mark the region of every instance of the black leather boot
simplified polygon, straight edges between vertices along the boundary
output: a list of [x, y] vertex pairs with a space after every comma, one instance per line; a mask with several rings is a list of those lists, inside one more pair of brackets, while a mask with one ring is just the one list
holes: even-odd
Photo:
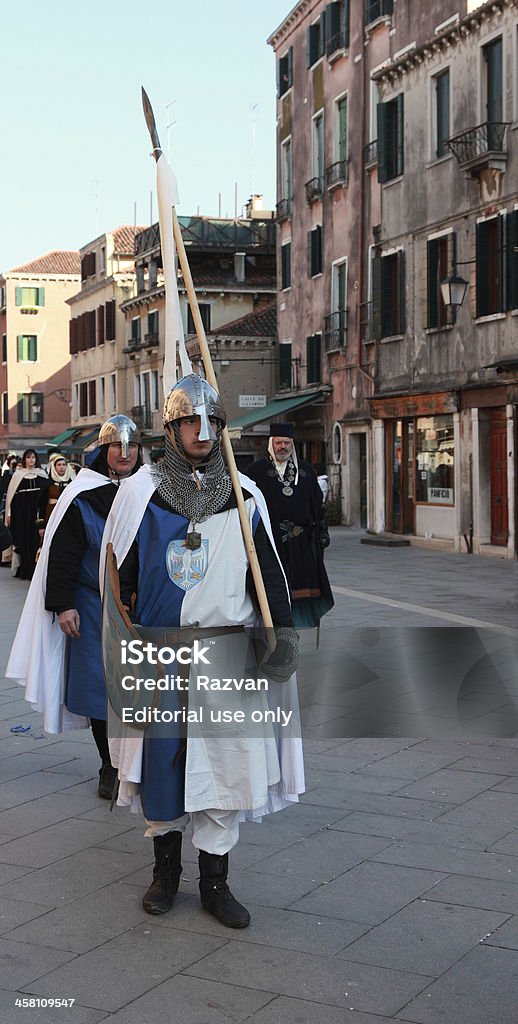
[[200, 851], [199, 856], [200, 882], [199, 882], [201, 902], [204, 909], [215, 916], [223, 925], [233, 928], [246, 928], [250, 922], [250, 914], [232, 895], [227, 884], [228, 866], [228, 854], [221, 856]]
[[155, 860], [155, 864], [153, 868], [153, 881], [143, 898], [143, 909], [148, 913], [154, 915], [163, 914], [170, 910], [175, 896], [178, 890], [180, 878], [182, 872], [181, 857], [182, 833], [178, 831], [171, 831], [162, 836], [158, 836], [153, 839]]
[[113, 795], [114, 788], [118, 777], [118, 770], [109, 763], [103, 762], [102, 766], [99, 772], [98, 796], [104, 799], [111, 800]]

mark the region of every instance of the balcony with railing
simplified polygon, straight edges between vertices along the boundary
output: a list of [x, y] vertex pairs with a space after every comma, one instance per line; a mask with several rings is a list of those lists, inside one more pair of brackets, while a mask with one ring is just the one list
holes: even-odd
[[348, 184], [348, 161], [344, 159], [345, 160], [340, 160], [327, 167], [325, 171], [326, 185], [327, 189], [330, 190], [339, 186], [344, 186]]
[[391, 16], [393, 12], [393, 0], [366, 0], [365, 11], [365, 25], [368, 26], [382, 18]]
[[291, 197], [285, 197], [278, 201], [276, 208], [276, 219], [278, 223], [287, 220], [291, 218], [292, 202]]
[[311, 203], [322, 198], [323, 192], [323, 176], [317, 176], [305, 183], [306, 202]]
[[145, 333], [144, 337], [143, 348], [153, 348], [158, 347], [159, 343], [159, 335], [158, 331], [153, 331]]
[[369, 169], [376, 166], [378, 162], [378, 144], [377, 139], [371, 141], [364, 147], [363, 154], [363, 160], [365, 169]]
[[507, 158], [507, 130], [510, 122], [487, 122], [458, 133], [446, 140], [446, 145], [455, 156], [460, 166], [476, 177], [479, 171], [485, 168], [491, 168], [504, 171], [506, 166]]
[[139, 429], [152, 429], [153, 423], [153, 418], [151, 410], [149, 406], [144, 404], [132, 407], [130, 415]]
[[371, 300], [360, 303], [360, 337], [363, 344], [369, 344], [375, 340], [373, 309], [373, 302]]
[[340, 349], [346, 347], [347, 329], [347, 308], [339, 309], [324, 317], [324, 350], [328, 352], [336, 349]]

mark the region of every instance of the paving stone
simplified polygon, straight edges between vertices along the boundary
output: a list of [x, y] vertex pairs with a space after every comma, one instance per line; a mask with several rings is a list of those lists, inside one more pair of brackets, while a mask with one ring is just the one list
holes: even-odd
[[399, 1019], [425, 1024], [443, 1024], [451, 1022], [458, 1024], [516, 1024], [518, 999], [517, 953], [513, 950], [498, 949], [480, 944], [407, 1006], [398, 1012]]
[[40, 796], [68, 789], [74, 781], [73, 776], [62, 773], [35, 772], [29, 775], [0, 784], [0, 809], [3, 810], [29, 802]]
[[59, 991], [73, 992], [80, 1004], [110, 1011], [117, 1010], [178, 973], [187, 966], [205, 958], [227, 940], [226, 935], [219, 939], [203, 935], [190, 935], [188, 942], [184, 933], [168, 932], [165, 943], [163, 931], [141, 925], [76, 958], [65, 966], [50, 971], [29, 986], [25, 984], [25, 990], [41, 995], [53, 995]]
[[40, 917], [10, 931], [7, 937], [14, 940], [34, 943], [79, 954], [95, 948], [139, 924], [151, 921], [141, 906], [142, 889], [119, 882], [115, 882], [54, 910], [40, 907]]
[[346, 840], [343, 833], [325, 829], [314, 835], [298, 840], [283, 850], [252, 865], [251, 871], [262, 873], [280, 875], [284, 877], [295, 876], [305, 877], [318, 884], [328, 881], [381, 850], [388, 845], [387, 840], [374, 837], [349, 835]]
[[377, 775], [365, 772], [327, 771], [320, 769], [309, 772], [309, 779], [311, 788], [325, 789], [327, 791], [336, 791], [341, 789], [346, 796], [351, 792], [389, 794], [398, 791], [401, 787], [401, 778], [391, 778], [388, 772]]
[[327, 1004], [318, 1004], [300, 999], [279, 996], [272, 1000], [262, 1009], [250, 1017], [250, 1024], [337, 1024], [387, 1024], [396, 1018], [369, 1014], [331, 1006]]
[[174, 1007], [174, 1023], [181, 1024], [237, 1024], [245, 1020], [255, 1019], [254, 1011], [267, 1004], [273, 999], [272, 994], [214, 981], [209, 982], [196, 978], [187, 977], [180, 974], [158, 986], [118, 1012], [109, 1016], [110, 1024], [138, 1024], [164, 1021], [164, 1007]]
[[[101, 802], [96, 793], [92, 792], [89, 796], [79, 797], [71, 797], [67, 791], [32, 800], [18, 807], [14, 807], [0, 812], [0, 830], [13, 838], [29, 834], [47, 826], [67, 819], [76, 815], [83, 815], [89, 808], [100, 807]], [[102, 807], [105, 818], [110, 809], [106, 807], [107, 801], [102, 801]]]
[[118, 831], [118, 827], [112, 823], [98, 823], [82, 821], [78, 819], [69, 820], [38, 831], [29, 842], [26, 837], [19, 838], [0, 846], [0, 862], [3, 862], [38, 868], [53, 863], [81, 850], [98, 845]]
[[227, 943], [214, 952], [185, 970], [184, 974], [218, 981], [222, 976], [231, 984], [245, 985], [253, 989], [262, 988], [281, 995], [290, 996], [373, 1013], [394, 1013], [427, 984], [424, 976], [358, 964], [347, 964], [344, 970], [344, 961], [284, 950], [281, 957], [276, 949], [238, 941]]
[[444, 877], [444, 873], [374, 863], [370, 861], [359, 865], [333, 881], [320, 887], [310, 894], [291, 903], [289, 909], [369, 924], [380, 923], [427, 891]]
[[515, 857], [518, 856], [518, 830], [509, 833], [503, 838], [497, 841], [488, 848], [490, 852], [496, 853], [507, 854]]
[[427, 776], [401, 789], [398, 795], [407, 796], [413, 796], [419, 799], [437, 800], [450, 803], [463, 803], [499, 782], [503, 780], [504, 776], [474, 772], [468, 773], [451, 769], [442, 769]]
[[[282, 910], [257, 905], [245, 900], [252, 919], [249, 927], [238, 934], [241, 941], [312, 953], [317, 949], [320, 955], [333, 956], [347, 945], [364, 934], [368, 926], [338, 919], [327, 918], [289, 910]], [[152, 922], [154, 926], [212, 935], [221, 937], [221, 926], [215, 918], [201, 909], [198, 893], [174, 905], [172, 912], [157, 918]]]
[[427, 900], [436, 900], [469, 907], [499, 911], [510, 914], [518, 914], [518, 885], [504, 880], [483, 879], [451, 874], [433, 888], [423, 894]]
[[455, 755], [448, 753], [432, 753], [420, 752], [419, 748], [411, 748], [394, 754], [379, 760], [374, 764], [358, 769], [356, 774], [362, 777], [366, 775], [386, 775], [392, 778], [399, 778], [417, 780], [430, 774], [439, 769], [456, 761]]
[[50, 865], [30, 872], [21, 878], [1, 887], [0, 896], [7, 896], [32, 902], [39, 901], [51, 906], [75, 899], [94, 891], [101, 885], [106, 885], [131, 873], [143, 862], [143, 858], [133, 855], [92, 848], [63, 859], [56, 865]]
[[476, 827], [479, 822], [494, 822], [503, 828], [507, 826], [510, 832], [515, 826], [518, 820], [518, 795], [501, 792], [491, 789], [466, 802], [460, 806], [445, 811], [441, 818], [443, 822], [472, 825]]
[[[477, 827], [443, 823], [441, 818], [431, 821], [404, 818], [401, 816], [353, 812], [340, 822], [340, 830], [346, 832], [389, 837], [395, 840], [405, 839], [409, 842], [430, 842], [434, 845], [456, 845], [461, 848], [484, 850], [492, 844], [491, 849], [495, 851], [503, 834], [508, 835], [506, 827], [500, 826], [494, 822], [489, 823], [483, 822]], [[501, 849], [501, 853], [513, 853], [512, 849]], [[330, 829], [334, 830], [336, 826], [331, 824]], [[507, 839], [502, 839], [503, 844]]]
[[36, 1006], [25, 1008], [20, 1008], [15, 1005], [16, 998], [32, 998], [25, 993], [0, 990], [0, 1019], [3, 1024], [21, 1024], [26, 1020], [33, 1024], [55, 1024], [59, 1021], [66, 1021], [66, 1024], [99, 1024], [107, 1019], [105, 1011], [100, 1011], [80, 1006], [76, 1001], [72, 1007], [52, 1007]]
[[439, 870], [448, 873], [463, 874], [485, 878], [494, 878], [510, 881], [518, 882], [518, 859], [493, 853], [467, 850], [451, 846], [409, 842], [404, 840], [394, 844], [372, 857], [372, 861], [380, 861], [384, 863]]
[[479, 756], [466, 756], [455, 761], [455, 769], [472, 772], [479, 772], [491, 774], [508, 775], [518, 776], [518, 751], [492, 749], [487, 757]]
[[[0, 972], [3, 988], [16, 990], [38, 978], [69, 962], [73, 959], [73, 954], [51, 949], [47, 947], [23, 942], [16, 942], [1, 937], [0, 942]], [[52, 995], [57, 994], [55, 989]]]
[[26, 902], [2, 897], [0, 900], [0, 934], [10, 931], [17, 926], [47, 913], [48, 908], [44, 904], [35, 903], [31, 904]]
[[437, 977], [447, 970], [490, 932], [505, 921], [505, 915], [419, 899], [348, 946], [338, 956], [348, 961], [355, 961], [398, 969], [403, 965], [412, 972]]
[[518, 778], [513, 776], [504, 780], [504, 781], [495, 785], [494, 790], [495, 792], [518, 793]]
[[[430, 801], [425, 801], [399, 796], [388, 796], [383, 797], [373, 794], [366, 795], [356, 794], [349, 794], [347, 800], [349, 814], [354, 811], [399, 816], [410, 820], [421, 819], [432, 821], [440, 816], [442, 821], [445, 814], [455, 806], [450, 804], [441, 804]], [[335, 820], [332, 824], [333, 829], [339, 829], [342, 822], [346, 822], [346, 818]]]
[[26, 749], [13, 756], [0, 760], [0, 784], [15, 779], [59, 765], [62, 773], [67, 774], [72, 763], [72, 759], [63, 756], [54, 748], [49, 749], [38, 752], [34, 743], [31, 749]]

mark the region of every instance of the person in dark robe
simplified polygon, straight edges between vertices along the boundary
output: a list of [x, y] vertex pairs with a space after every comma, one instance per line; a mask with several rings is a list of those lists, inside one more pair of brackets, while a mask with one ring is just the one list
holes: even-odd
[[248, 466], [246, 474], [257, 483], [265, 498], [279, 555], [283, 563], [290, 587], [294, 626], [299, 628], [319, 626], [321, 617], [333, 607], [334, 601], [324, 564], [323, 551], [329, 544], [329, 534], [322, 512], [323, 495], [316, 474], [310, 464], [298, 458], [293, 438], [293, 427], [287, 423], [271, 424], [267, 457]]
[[6, 499], [5, 522], [11, 532], [13, 539], [12, 575], [20, 579], [32, 580], [40, 541], [36, 520], [40, 493], [46, 482], [46, 475], [42, 468], [36, 450], [30, 447], [23, 453], [21, 467], [16, 469], [8, 486]]

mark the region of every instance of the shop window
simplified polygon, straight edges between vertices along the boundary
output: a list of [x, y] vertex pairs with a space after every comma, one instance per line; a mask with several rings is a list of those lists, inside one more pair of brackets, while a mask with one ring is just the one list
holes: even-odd
[[455, 453], [453, 419], [452, 414], [445, 414], [418, 418], [416, 436], [416, 502], [434, 505], [454, 505], [454, 457]]

